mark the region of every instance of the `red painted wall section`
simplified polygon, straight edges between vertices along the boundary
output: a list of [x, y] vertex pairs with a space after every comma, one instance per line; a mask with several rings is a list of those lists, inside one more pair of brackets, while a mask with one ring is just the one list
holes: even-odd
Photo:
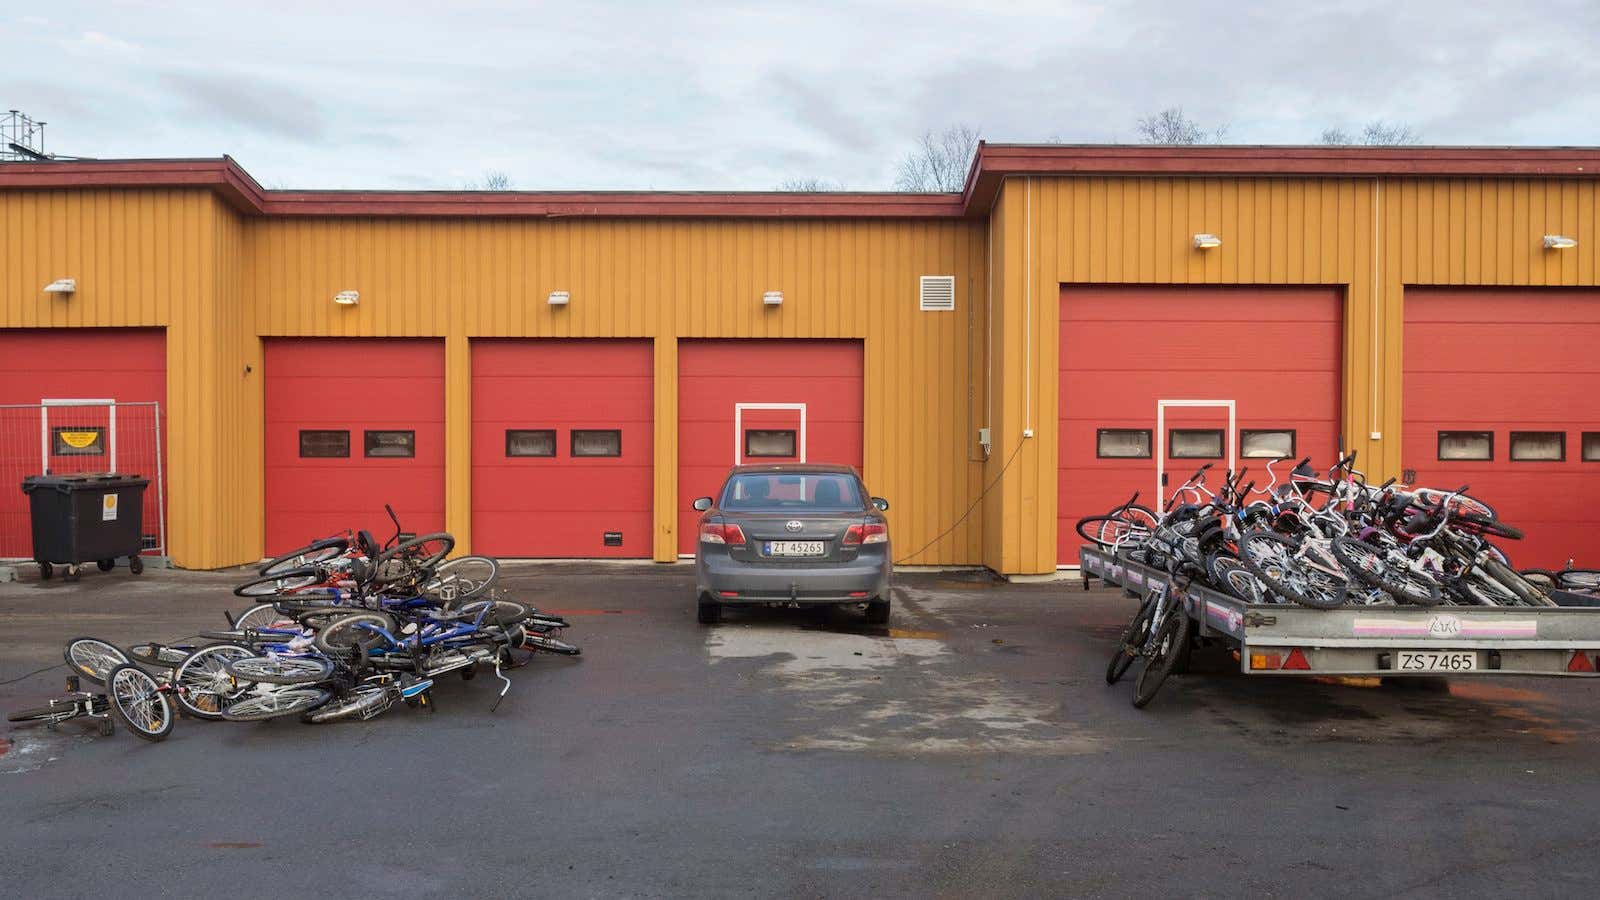
[[[125, 403], [154, 401], [165, 405], [165, 335], [161, 329], [0, 329], [0, 405], [20, 404], [35, 405], [44, 399], [109, 399]], [[0, 557], [32, 558], [29, 500], [18, 488], [23, 476], [42, 473], [45, 463], [38, 409], [0, 409], [0, 544]], [[152, 483], [145, 496], [143, 534], [157, 535], [159, 507], [155, 501], [156, 441], [151, 426], [154, 407], [121, 407], [118, 414], [117, 471], [149, 477]], [[49, 410], [48, 425], [106, 429], [109, 424], [105, 406], [79, 409], [61, 408]], [[106, 472], [110, 461], [108, 444], [103, 455], [50, 456], [48, 464], [51, 473]], [[160, 428], [164, 448], [166, 411], [163, 407]]]
[[[590, 340], [479, 340], [472, 343], [473, 474], [472, 507], [475, 552], [512, 557], [648, 557], [652, 554], [653, 464], [653, 358], [650, 342]], [[620, 430], [620, 457], [573, 456], [573, 430]], [[509, 456], [506, 430], [554, 430], [553, 457]], [[607, 546], [606, 532], [622, 534], [619, 546]]]
[[[698, 515], [691, 507], [695, 498], [716, 493], [736, 459], [736, 417], [744, 429], [783, 430], [799, 428], [798, 410], [753, 408], [752, 404], [804, 404], [806, 419], [805, 461], [863, 466], [863, 346], [857, 341], [793, 340], [682, 341], [679, 353], [679, 553], [694, 553]], [[746, 459], [746, 463], [783, 462], [782, 458]]]
[[[1155, 429], [1158, 399], [1234, 400], [1238, 429], [1294, 429], [1296, 457], [1310, 455], [1322, 466], [1332, 465], [1338, 452], [1341, 367], [1342, 297], [1337, 291], [1322, 288], [1116, 287], [1064, 287], [1061, 294], [1058, 516], [1058, 560], [1076, 565], [1080, 540], [1074, 525], [1083, 516], [1102, 514], [1140, 491], [1140, 503], [1155, 507], [1156, 448], [1147, 459], [1097, 459], [1098, 429]], [[1226, 429], [1226, 410], [1168, 410], [1166, 441], [1174, 428]], [[1166, 470], [1175, 486], [1208, 459], [1167, 459]], [[1239, 460], [1251, 470], [1246, 477], [1266, 484], [1265, 460]], [[1227, 460], [1218, 458], [1213, 469], [1225, 470]]]
[[[1583, 433], [1600, 430], [1600, 290], [1412, 290], [1405, 294], [1402, 468], [1415, 471], [1418, 483], [1447, 489], [1470, 483], [1471, 493], [1492, 505], [1501, 518], [1525, 531], [1525, 540], [1500, 542], [1517, 567], [1561, 567], [1570, 557], [1580, 566], [1600, 566], [1600, 462], [1582, 460]], [[1449, 430], [1493, 432], [1493, 459], [1486, 461], [1439, 461], [1438, 432]], [[1512, 461], [1509, 444], [1511, 431], [1558, 432], [1565, 436], [1565, 461]]]
[[[407, 531], [425, 533], [444, 529], [444, 349], [442, 341], [407, 339], [268, 339], [265, 343], [265, 437], [266, 553], [271, 556], [345, 529], [368, 528], [382, 542], [394, 532], [383, 506], [391, 503]], [[348, 458], [301, 458], [298, 433], [303, 429], [350, 431]], [[414, 458], [366, 457], [364, 432], [368, 430], [414, 430]]]

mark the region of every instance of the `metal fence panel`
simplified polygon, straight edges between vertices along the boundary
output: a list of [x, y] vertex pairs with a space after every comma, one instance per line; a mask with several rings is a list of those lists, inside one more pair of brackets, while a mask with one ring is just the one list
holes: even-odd
[[0, 405], [0, 559], [31, 559], [32, 551], [29, 498], [19, 489], [25, 476], [47, 474], [129, 474], [143, 476], [151, 480], [144, 497], [142, 531], [145, 556], [166, 556], [164, 461], [162, 452], [160, 403], [152, 402], [120, 402], [92, 399], [45, 400], [40, 404]]

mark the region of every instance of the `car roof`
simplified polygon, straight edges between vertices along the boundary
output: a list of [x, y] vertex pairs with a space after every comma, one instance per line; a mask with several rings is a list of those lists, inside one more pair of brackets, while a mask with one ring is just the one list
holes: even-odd
[[731, 468], [729, 475], [744, 474], [856, 474], [855, 469], [848, 465], [813, 463], [778, 463], [775, 464], [739, 465]]

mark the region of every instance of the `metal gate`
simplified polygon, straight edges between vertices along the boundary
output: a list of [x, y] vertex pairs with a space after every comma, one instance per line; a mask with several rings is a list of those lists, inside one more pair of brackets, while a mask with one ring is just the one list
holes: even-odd
[[47, 399], [37, 404], [0, 405], [0, 559], [31, 559], [32, 543], [28, 497], [19, 488], [28, 475], [105, 474], [137, 474], [151, 479], [144, 497], [142, 533], [144, 555], [166, 556], [165, 501], [160, 403], [154, 402], [121, 402], [90, 398]]

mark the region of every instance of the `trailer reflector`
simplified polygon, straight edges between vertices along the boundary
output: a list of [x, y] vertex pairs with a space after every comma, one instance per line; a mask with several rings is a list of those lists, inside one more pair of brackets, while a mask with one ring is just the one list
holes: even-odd
[[1280, 654], [1272, 653], [1252, 652], [1250, 658], [1250, 669], [1255, 670], [1276, 670], [1282, 668], [1282, 662]]
[[1579, 650], [1574, 653], [1566, 669], [1570, 672], [1596, 672], [1593, 662], [1585, 651]]
[[1296, 670], [1309, 671], [1311, 667], [1306, 657], [1300, 648], [1293, 648], [1285, 659], [1282, 665], [1282, 669], [1287, 670]]

